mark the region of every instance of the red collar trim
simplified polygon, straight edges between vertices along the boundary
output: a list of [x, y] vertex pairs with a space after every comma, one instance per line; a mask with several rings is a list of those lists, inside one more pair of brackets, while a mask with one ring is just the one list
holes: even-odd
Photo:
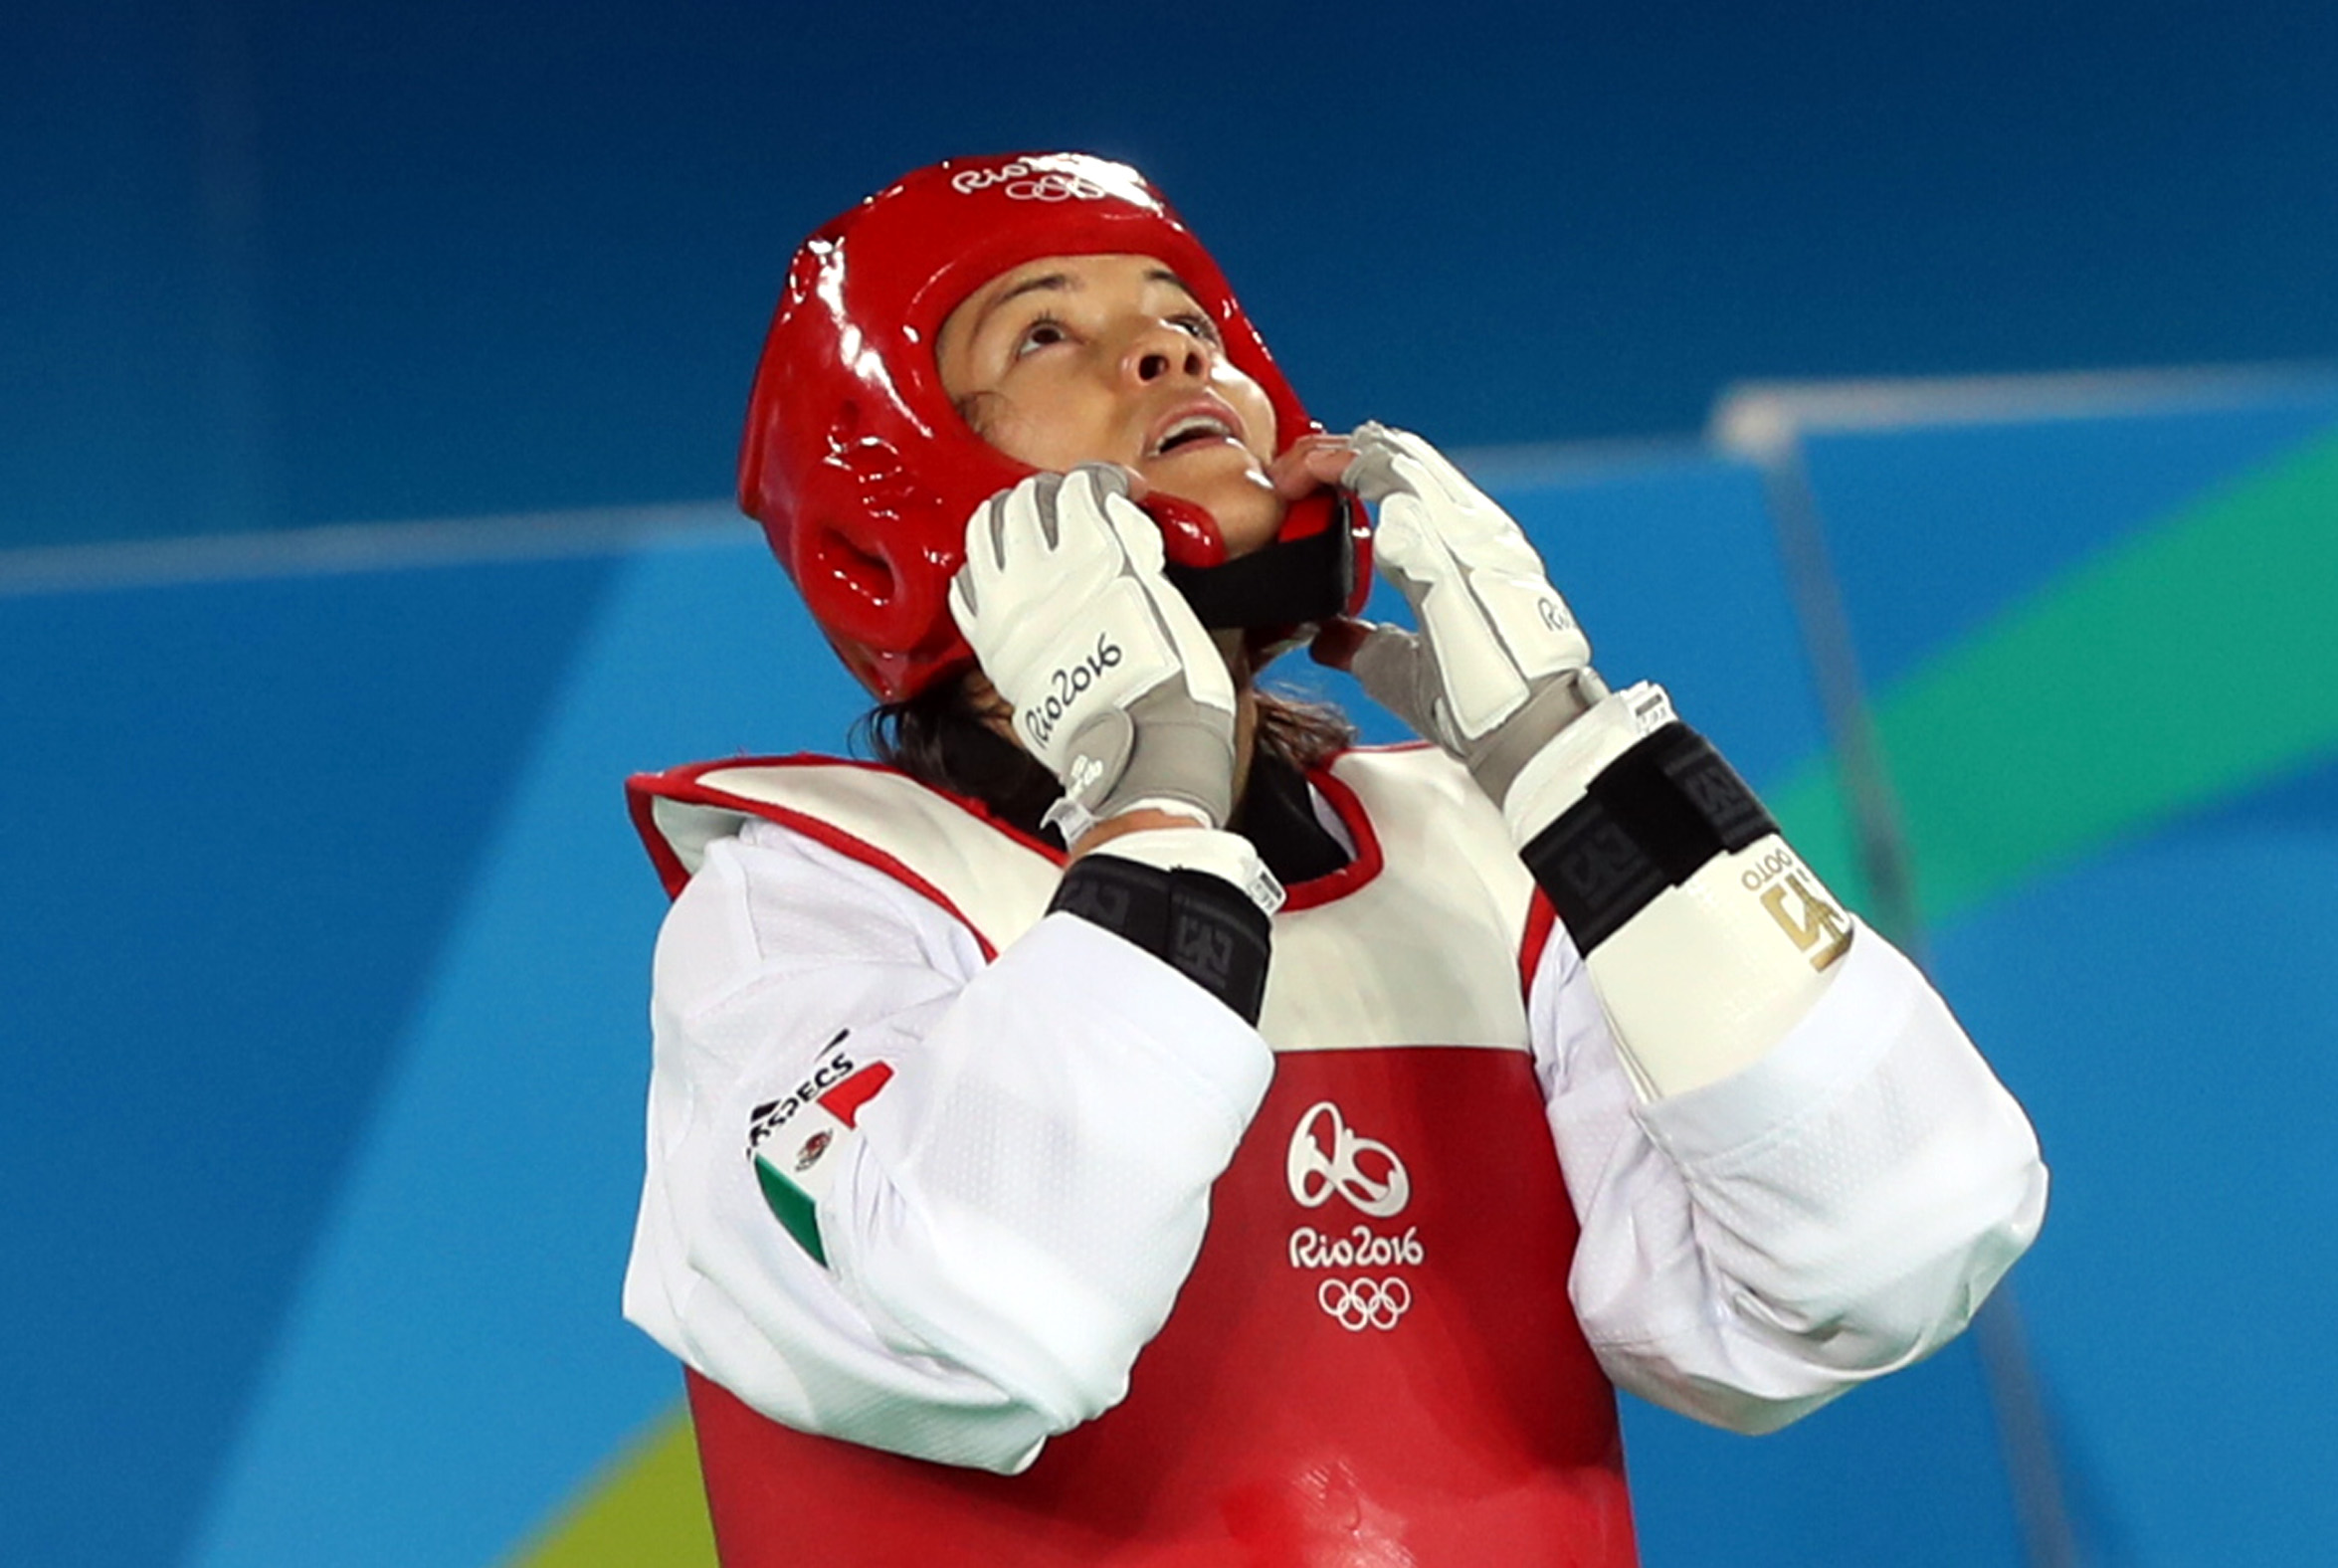
[[1305, 909], [1328, 903], [1358, 890], [1381, 874], [1385, 858], [1376, 831], [1354, 790], [1326, 767], [1308, 771], [1307, 781], [1321, 791], [1355, 845], [1354, 859], [1338, 871], [1294, 884], [1286, 889], [1285, 909]]

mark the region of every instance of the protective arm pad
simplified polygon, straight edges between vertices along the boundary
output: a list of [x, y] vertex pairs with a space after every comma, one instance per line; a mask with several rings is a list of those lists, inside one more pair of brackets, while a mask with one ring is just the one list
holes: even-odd
[[1190, 869], [1167, 870], [1101, 851], [1081, 857], [1067, 872], [1049, 907], [1073, 913], [1149, 952], [1217, 998], [1254, 1027], [1263, 1008], [1270, 947], [1270, 919], [1254, 897], [1222, 876]]
[[1717, 855], [1742, 850], [1778, 831], [1775, 821], [1726, 761], [1697, 733], [1673, 719], [1633, 745], [1586, 784], [1583, 796], [1522, 848], [1522, 857], [1586, 959], [1667, 887], [1681, 886]]
[[1706, 740], [1672, 719], [1634, 742], [1581, 786], [1583, 793], [1523, 845], [1522, 857], [1581, 952], [1642, 1099], [1653, 1100], [1715, 1081], [1758, 1060], [1809, 1012], [1851, 939], [1851, 923], [1827, 889], [1784, 842], [1767, 810]]

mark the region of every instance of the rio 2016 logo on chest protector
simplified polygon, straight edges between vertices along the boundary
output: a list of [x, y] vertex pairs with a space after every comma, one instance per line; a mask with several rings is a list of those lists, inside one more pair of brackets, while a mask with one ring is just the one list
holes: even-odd
[[1335, 1103], [1324, 1099], [1307, 1108], [1294, 1129], [1285, 1160], [1291, 1195], [1305, 1208], [1321, 1207], [1335, 1191], [1361, 1212], [1379, 1219], [1399, 1214], [1410, 1198], [1410, 1178], [1400, 1158], [1385, 1143], [1351, 1132]]
[[950, 187], [961, 194], [972, 194], [997, 185], [1005, 185], [1004, 193], [1009, 199], [1054, 202], [1070, 200], [1104, 200], [1108, 192], [1083, 176], [1052, 170], [1037, 171], [1027, 162], [1018, 158], [994, 169], [968, 169], [953, 175]]
[[[1336, 1194], [1357, 1211], [1378, 1220], [1400, 1214], [1411, 1198], [1410, 1178], [1402, 1159], [1387, 1144], [1351, 1131], [1336, 1103], [1325, 1099], [1310, 1106], [1296, 1122], [1286, 1153], [1286, 1174], [1292, 1198], [1305, 1209], [1322, 1208]], [[1397, 1234], [1360, 1223], [1344, 1229], [1320, 1230], [1310, 1224], [1297, 1227], [1288, 1237], [1287, 1262], [1293, 1270], [1325, 1273], [1355, 1269], [1398, 1270], [1421, 1265], [1427, 1256], [1416, 1226]], [[1336, 1273], [1318, 1282], [1314, 1299], [1324, 1314], [1350, 1332], [1394, 1329], [1415, 1300], [1412, 1284], [1399, 1274], [1342, 1277]]]

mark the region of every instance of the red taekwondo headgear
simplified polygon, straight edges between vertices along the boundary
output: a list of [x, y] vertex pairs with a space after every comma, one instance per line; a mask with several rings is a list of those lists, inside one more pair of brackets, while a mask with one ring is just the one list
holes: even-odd
[[[824, 226], [798, 250], [755, 376], [740, 464], [739, 497], [852, 672], [883, 700], [900, 700], [973, 661], [947, 609], [947, 588], [963, 557], [963, 530], [977, 505], [1034, 471], [990, 447], [965, 423], [942, 387], [934, 346], [944, 318], [980, 286], [1007, 270], [1050, 255], [1142, 254], [1167, 264], [1219, 325], [1229, 360], [1263, 386], [1274, 410], [1281, 449], [1316, 429], [1209, 255], [1159, 194], [1131, 167], [1085, 154], [1053, 153], [950, 160], [912, 173]], [[1156, 495], [1145, 506], [1162, 526], [1172, 578], [1209, 626], [1251, 628], [1255, 647], [1283, 643], [1314, 621], [1360, 610], [1369, 586], [1368, 534], [1354, 498], [1328, 491], [1291, 506], [1274, 544], [1230, 563], [1216, 525], [1200, 506]]]

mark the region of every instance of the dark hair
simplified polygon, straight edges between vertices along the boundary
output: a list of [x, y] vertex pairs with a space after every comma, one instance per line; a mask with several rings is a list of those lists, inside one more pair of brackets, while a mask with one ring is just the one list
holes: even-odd
[[[980, 801], [1002, 819], [1036, 833], [1039, 820], [1062, 793], [1060, 784], [1044, 765], [992, 726], [997, 700], [986, 686], [978, 686], [971, 668], [905, 700], [878, 704], [856, 722], [855, 739], [871, 756], [927, 784]], [[1260, 689], [1256, 743], [1259, 750], [1303, 771], [1318, 767], [1356, 742], [1356, 727], [1332, 704]]]

